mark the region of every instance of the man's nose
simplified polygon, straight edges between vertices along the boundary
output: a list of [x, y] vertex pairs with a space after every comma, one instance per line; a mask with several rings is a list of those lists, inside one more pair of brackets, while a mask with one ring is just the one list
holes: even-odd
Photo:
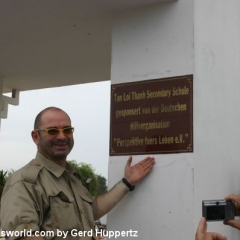
[[65, 140], [66, 136], [63, 132], [64, 131], [59, 131], [59, 132], [56, 137], [59, 139], [63, 139], [64, 138]]

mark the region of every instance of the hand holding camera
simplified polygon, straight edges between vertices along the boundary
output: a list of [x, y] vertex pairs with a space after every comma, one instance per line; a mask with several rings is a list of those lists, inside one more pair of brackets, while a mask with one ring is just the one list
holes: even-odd
[[207, 221], [223, 221], [224, 224], [227, 225], [231, 226], [239, 230], [240, 230], [240, 219], [238, 220], [234, 217], [240, 217], [240, 195], [231, 194], [224, 198], [226, 199], [216, 200], [203, 200], [202, 203], [202, 213], [203, 217], [200, 221], [198, 228], [195, 235], [195, 240], [226, 240], [227, 238], [217, 233], [215, 233], [207, 232]]
[[230, 200], [219, 199], [221, 200], [203, 200], [202, 203], [202, 215], [206, 220], [207, 221], [222, 221], [233, 220], [235, 217], [235, 204], [232, 200], [228, 199]]
[[[234, 203], [235, 207], [235, 216], [240, 216], [240, 197], [239, 195], [231, 194], [232, 195], [228, 195], [225, 199], [227, 201], [232, 201]], [[225, 220], [224, 223], [226, 225], [232, 226], [233, 227], [239, 230], [240, 230], [240, 221], [235, 219], [231, 219], [233, 220]]]
[[213, 232], [207, 232], [207, 225], [206, 220], [203, 216], [200, 221], [195, 235], [195, 240], [227, 240], [227, 238], [226, 237], [221, 235], [221, 234]]

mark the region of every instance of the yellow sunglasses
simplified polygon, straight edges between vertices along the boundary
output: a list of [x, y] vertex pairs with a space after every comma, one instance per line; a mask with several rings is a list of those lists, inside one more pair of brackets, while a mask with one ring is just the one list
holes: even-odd
[[57, 135], [61, 132], [63, 132], [63, 134], [68, 135], [72, 134], [74, 131], [74, 127], [67, 127], [61, 128], [49, 127], [51, 128], [41, 129], [35, 129], [35, 131], [45, 131], [47, 134], [52, 135]]

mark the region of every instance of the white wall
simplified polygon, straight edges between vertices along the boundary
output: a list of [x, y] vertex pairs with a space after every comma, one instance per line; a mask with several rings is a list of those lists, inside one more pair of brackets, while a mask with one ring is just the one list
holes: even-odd
[[[236, 0], [220, 0], [216, 1], [202, 0], [181, 0], [173, 2], [163, 3], [150, 7], [119, 12], [114, 17], [114, 21], [112, 37], [112, 84], [129, 82], [189, 74], [194, 74], [193, 91], [194, 153], [188, 153], [155, 155], [156, 164], [152, 173], [112, 211], [108, 215], [108, 230], [137, 230], [139, 234], [139, 240], [156, 239], [167, 240], [172, 239], [189, 240], [194, 239], [194, 234], [201, 216], [201, 202], [205, 199], [217, 199], [222, 198], [231, 193], [240, 194], [240, 162], [239, 158], [240, 138], [240, 110], [239, 106], [240, 98], [240, 2]], [[110, 187], [122, 177], [127, 156], [110, 157], [109, 164], [109, 183]], [[217, 231], [228, 236], [229, 240], [239, 239], [240, 231], [224, 225], [221, 221], [207, 224], [210, 231]], [[134, 156], [134, 162], [141, 160], [146, 156]]]
[[1, 114], [3, 102], [2, 100], [3, 86], [3, 81], [0, 76], [0, 132], [1, 130]]
[[[220, 0], [216, 1], [202, 0], [195, 0], [194, 13], [194, 53], [195, 57], [194, 84], [194, 159], [194, 189], [195, 195], [194, 208], [195, 228], [200, 214], [200, 209], [201, 199], [205, 199], [222, 198], [231, 193], [240, 194], [240, 161], [239, 157], [240, 139], [240, 112], [239, 108], [240, 98], [240, 2], [235, 0]], [[240, 239], [240, 232], [227, 226], [225, 226], [220, 222], [208, 223], [209, 230], [215, 230], [227, 235], [229, 240]]]
[[[114, 21], [112, 37], [112, 67], [111, 78], [112, 84], [184, 75], [189, 74], [193, 74], [193, 4], [193, 0], [181, 0], [155, 5], [150, 7], [119, 12], [114, 17]], [[163, 240], [174, 239], [193, 239], [194, 211], [194, 173], [193, 169], [194, 163], [194, 153], [183, 153], [181, 154], [155, 155], [156, 163], [154, 170], [144, 181], [137, 185], [135, 190], [127, 195], [121, 203], [112, 211], [108, 215], [108, 230], [123, 230], [127, 231], [131, 229], [138, 231], [139, 239], [159, 239]], [[110, 187], [122, 178], [124, 166], [127, 160], [127, 156], [118, 156], [116, 157], [110, 157], [109, 166], [109, 183]], [[137, 162], [146, 156], [133, 156], [134, 162]], [[130, 237], [123, 239], [133, 239]]]

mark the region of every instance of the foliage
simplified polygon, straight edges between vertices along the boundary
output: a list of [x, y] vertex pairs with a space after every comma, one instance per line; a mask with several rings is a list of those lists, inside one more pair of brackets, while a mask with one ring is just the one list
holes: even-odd
[[97, 175], [98, 180], [98, 184], [99, 186], [97, 191], [97, 195], [100, 195], [107, 192], [107, 181], [105, 177], [101, 175]]
[[82, 163], [78, 163], [74, 160], [70, 161], [68, 161], [69, 163], [81, 177], [82, 183], [89, 191], [93, 196], [95, 196], [97, 195], [98, 187], [98, 179], [96, 173], [95, 175], [95, 171], [90, 164]]
[[8, 177], [13, 171], [6, 171], [0, 170], [0, 197], [1, 197], [4, 186]]
[[[81, 179], [83, 184], [89, 191], [93, 196], [97, 196], [107, 192], [107, 181], [105, 177], [101, 175], [95, 174], [95, 170], [93, 168], [90, 164], [82, 163], [77, 163], [74, 159], [73, 161], [69, 161], [69, 163], [81, 177]], [[13, 171], [14, 170], [8, 171], [6, 171], [0, 170], [0, 198], [5, 184], [8, 177]], [[90, 183], [86, 180], [90, 180], [91, 179]]]

